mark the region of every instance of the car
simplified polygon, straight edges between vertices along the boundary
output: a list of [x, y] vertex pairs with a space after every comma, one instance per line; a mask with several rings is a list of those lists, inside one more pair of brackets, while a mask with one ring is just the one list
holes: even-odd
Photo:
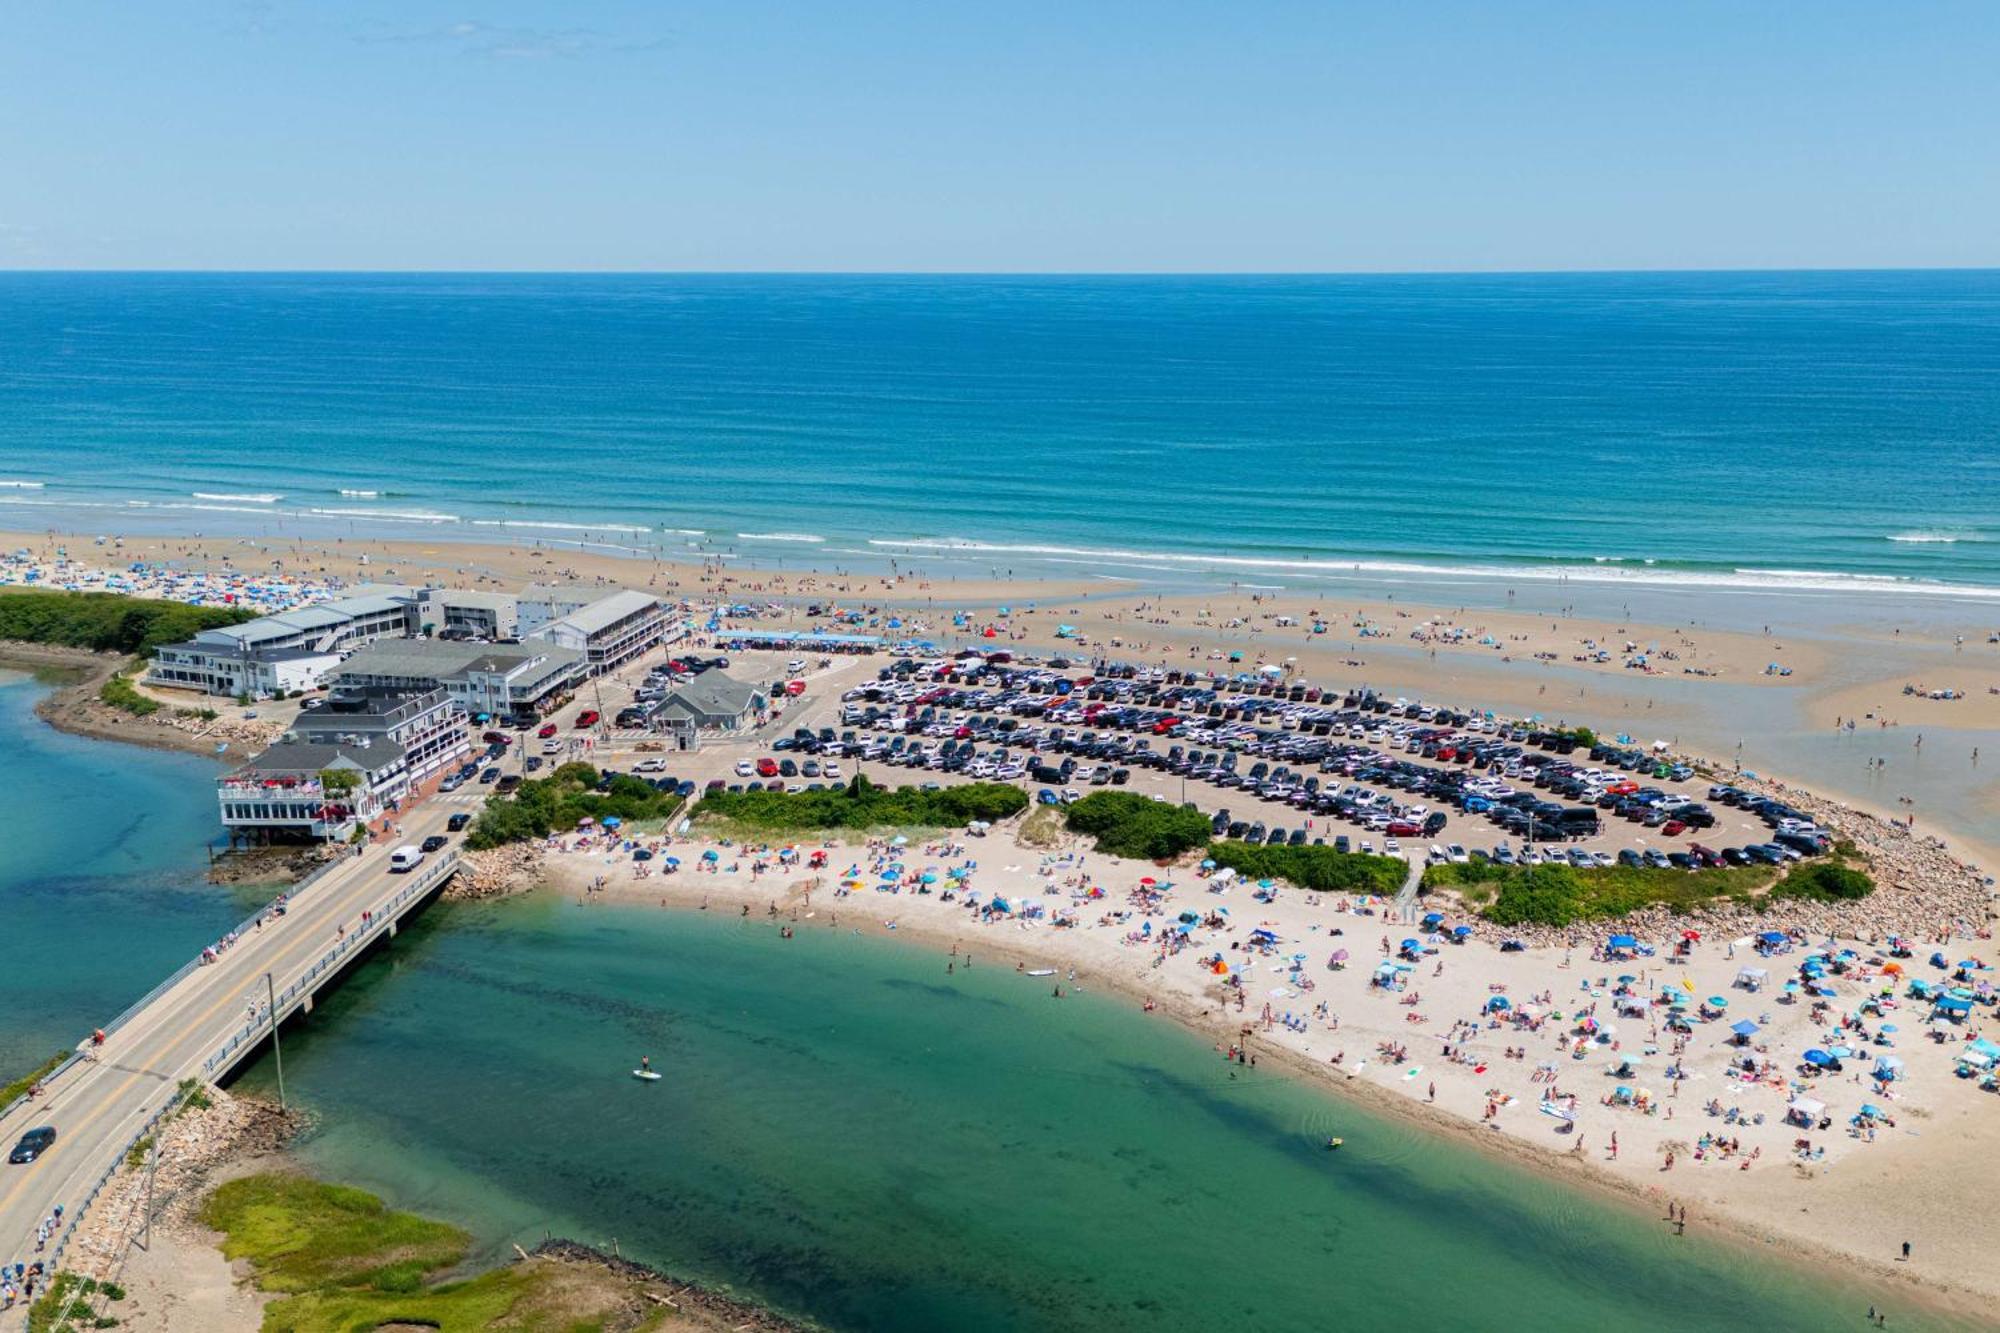
[[756, 771], [756, 767], [752, 760], [745, 759], [737, 761], [734, 767], [735, 776], [746, 777], [753, 775]]
[[1447, 845], [1446, 852], [1450, 862], [1460, 864], [1468, 863], [1469, 855], [1467, 851], [1461, 844], [1454, 843]]
[[452, 832], [459, 832], [468, 826], [472, 818], [470, 814], [461, 812], [452, 814], [447, 821], [447, 831]]
[[40, 1126], [26, 1131], [11, 1151], [8, 1159], [11, 1164], [27, 1164], [35, 1161], [44, 1154], [57, 1138], [57, 1130], [51, 1126]]
[[521, 786], [522, 779], [520, 775], [514, 774], [509, 774], [500, 778], [495, 785], [496, 792], [503, 795], [510, 794]]
[[554, 723], [548, 723], [539, 728], [537, 732], [538, 738], [546, 740], [557, 735], [558, 729]]
[[441, 835], [432, 835], [425, 838], [420, 845], [420, 849], [426, 853], [434, 852], [442, 849], [447, 845], [448, 839]]
[[822, 765], [822, 776], [828, 779], [839, 779], [843, 776], [839, 762], [830, 760]]
[[502, 774], [498, 767], [489, 767], [479, 774], [478, 781], [482, 784], [489, 784], [496, 783]]
[[600, 714], [597, 710], [586, 709], [578, 715], [574, 725], [577, 730], [586, 729], [596, 725], [600, 720]]
[[756, 761], [755, 769], [758, 776], [768, 779], [778, 776], [779, 768], [777, 761], [773, 758], [765, 757]]
[[1643, 862], [1638, 852], [1628, 848], [1620, 851], [1617, 855], [1617, 863], [1630, 867], [1642, 867]]

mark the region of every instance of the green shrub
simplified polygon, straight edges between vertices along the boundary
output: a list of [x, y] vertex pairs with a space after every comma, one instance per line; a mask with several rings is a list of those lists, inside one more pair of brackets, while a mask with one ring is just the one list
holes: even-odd
[[1826, 861], [1815, 861], [1796, 866], [1773, 890], [1773, 896], [1818, 901], [1850, 901], [1867, 897], [1874, 891], [1875, 885], [1871, 877], [1863, 871]]
[[137, 717], [143, 717], [158, 711], [161, 706], [158, 702], [140, 694], [126, 676], [118, 674], [107, 680], [100, 689], [99, 696], [102, 701], [115, 708]]
[[972, 783], [930, 790], [907, 786], [892, 788], [879, 787], [858, 774], [844, 787], [796, 793], [757, 790], [709, 793], [696, 807], [696, 815], [722, 817], [743, 828], [773, 834], [801, 831], [901, 827], [953, 827], [979, 820], [991, 822], [1017, 814], [1029, 804], [1025, 793], [1009, 783]]
[[1246, 879], [1282, 879], [1301, 888], [1326, 892], [1391, 895], [1399, 891], [1408, 873], [1408, 863], [1399, 858], [1342, 852], [1326, 846], [1271, 846], [1232, 840], [1212, 843], [1207, 854], [1221, 866], [1234, 869]]
[[1620, 917], [1658, 903], [1675, 912], [1684, 912], [1721, 898], [1748, 899], [1772, 883], [1778, 871], [1768, 866], [1733, 867], [1692, 872], [1671, 868], [1617, 866], [1585, 870], [1561, 864], [1535, 867], [1477, 862], [1428, 866], [1424, 873], [1424, 886], [1457, 888], [1470, 900], [1484, 903], [1480, 915], [1496, 924], [1562, 926], [1581, 921]]
[[1152, 800], [1135, 792], [1099, 792], [1088, 795], [1067, 807], [1064, 820], [1070, 831], [1094, 837], [1096, 850], [1112, 855], [1151, 860], [1170, 859], [1205, 843], [1211, 831], [1209, 818], [1195, 809]]
[[601, 775], [588, 763], [567, 763], [554, 770], [548, 777], [526, 781], [509, 797], [491, 797], [466, 836], [466, 846], [474, 851], [545, 837], [555, 832], [573, 830], [581, 819], [615, 817], [626, 822], [669, 819], [681, 808], [682, 798], [629, 775], [614, 776], [605, 792], [594, 791]]
[[185, 603], [98, 592], [74, 592], [46, 589], [13, 589], [0, 594], [0, 639], [147, 656], [161, 644], [184, 641], [202, 630], [242, 623], [256, 616], [245, 608], [193, 606]]

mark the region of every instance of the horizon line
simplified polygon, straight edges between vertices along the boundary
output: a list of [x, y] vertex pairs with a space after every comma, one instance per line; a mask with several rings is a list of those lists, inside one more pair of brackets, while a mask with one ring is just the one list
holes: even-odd
[[237, 268], [167, 267], [0, 267], [0, 276], [400, 276], [537, 277], [685, 277], [1086, 278], [1262, 278], [1533, 277], [1752, 275], [1980, 274], [2000, 272], [2000, 263], [1989, 265], [1825, 266], [1778, 267], [1736, 266], [1557, 268], [1376, 269], [987, 269], [635, 268], [491, 268], [259, 267]]

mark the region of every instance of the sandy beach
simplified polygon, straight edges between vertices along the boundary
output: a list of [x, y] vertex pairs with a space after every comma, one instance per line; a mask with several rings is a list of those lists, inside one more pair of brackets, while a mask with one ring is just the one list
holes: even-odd
[[[1908, 828], [1909, 809], [1752, 753], [1766, 779], [1823, 793], [1827, 820], [1845, 820], [1898, 870], [1860, 913], [1793, 905], [1770, 917], [1717, 913], [1677, 959], [1683, 922], [1644, 913], [1628, 926], [1652, 952], [1633, 960], [1601, 958], [1604, 928], [1535, 937], [1514, 953], [1485, 925], [1459, 945], [1384, 919], [1385, 904], [1316, 897], [1282, 885], [1267, 897], [1239, 884], [1219, 894], [1190, 864], [1155, 869], [1067, 845], [1053, 854], [1016, 844], [1012, 829], [910, 849], [831, 846], [825, 871], [778, 866], [776, 857], [699, 838], [645, 841], [684, 866], [670, 877], [595, 838], [561, 838], [542, 867], [558, 889], [674, 908], [752, 913], [782, 928], [883, 931], [938, 953], [941, 973], [962, 965], [1057, 969], [1030, 983], [1115, 991], [1232, 1049], [1659, 1208], [1687, 1206], [1693, 1226], [1729, 1226], [1807, 1258], [1869, 1267], [1934, 1292], [2000, 1296], [1981, 1260], [2000, 1235], [1978, 1208], [1979, 1164], [2000, 1147], [1994, 1097], [1952, 1069], [1981, 1020], [1934, 1042], [1905, 982], [1941, 978], [1927, 958], [1993, 960], [1980, 866], [1994, 865], [1983, 826], [1926, 819], [1922, 836]], [[249, 543], [225, 539], [126, 539], [122, 548], [18, 533], [0, 541], [28, 552], [45, 585], [58, 567], [75, 587], [108, 587], [112, 572], [146, 561], [155, 572], [127, 576], [163, 595], [162, 568], [252, 579], [282, 601], [286, 589], [381, 580], [514, 589], [533, 579], [648, 588], [708, 615], [733, 602], [752, 607], [736, 626], [833, 627], [803, 613], [813, 603], [877, 619], [901, 613], [908, 632], [940, 642], [1233, 673], [1269, 664], [1324, 686], [1359, 686], [1688, 743], [1717, 741], [1711, 711], [1747, 707], [1831, 732], [1833, 718], [1878, 712], [1907, 731], [1918, 718], [1936, 751], [1995, 720], [1978, 685], [2000, 652], [1954, 629], [1843, 640], [1825, 625], [1771, 626], [1765, 633], [1254, 590], [1151, 594], [1122, 584], [931, 580], [920, 572], [746, 571], [566, 550], [442, 543]], [[1783, 997], [1782, 984], [1811, 949], [1856, 951], [1829, 1009]], [[1835, 1040], [1850, 1017], [1867, 1031], [1841, 1074], [1802, 1075], [1801, 1055]], [[1963, 657], [1962, 702], [1905, 696], [1901, 682], [1942, 679], [1931, 668], [1941, 653]], [[1681, 1034], [1668, 1027], [1667, 985], [1728, 1002]], [[1413, 935], [1421, 944], [1397, 990], [1371, 984], [1379, 965]], [[927, 866], [940, 877], [977, 862], [952, 902], [908, 879]], [[1786, 1108], [1800, 1094], [1825, 1102], [1826, 1127], [1787, 1125]], [[1884, 1053], [1907, 1060], [1907, 1076], [1879, 1086], [1868, 1075]], [[994, 898], [1041, 901], [1039, 914], [975, 912]], [[1776, 926], [1791, 933], [1771, 958], [1754, 953], [1753, 933]], [[1920, 936], [1912, 958], [1889, 958], [1885, 942], [1895, 932]], [[1197, 921], [1184, 943], [1161, 944], [1186, 911]], [[1761, 991], [1737, 985], [1743, 966], [1767, 969]], [[1731, 1043], [1730, 1023], [1757, 1024], [1747, 1044]], [[1976, 767], [1969, 775], [1981, 803], [1992, 795]], [[1472, 920], [1441, 901], [1446, 925]]]
[[[1082, 850], [1033, 851], [1001, 827], [985, 838], [954, 837], [905, 847], [827, 843], [828, 869], [807, 872], [767, 851], [694, 838], [647, 840], [657, 859], [641, 864], [596, 838], [563, 838], [546, 859], [547, 882], [580, 898], [743, 915], [777, 930], [833, 929], [888, 935], [936, 954], [942, 977], [968, 966], [1007, 968], [1046, 992], [1113, 991], [1211, 1039], [1219, 1059], [1260, 1060], [1653, 1207], [1687, 1207], [1692, 1226], [1729, 1226], [1803, 1258], [1861, 1265], [1929, 1292], [1990, 1299], [2000, 1291], [1980, 1259], [1993, 1239], [1977, 1205], [1984, 1191], [1970, 1165], [1996, 1142], [1992, 1095], [1951, 1074], [1953, 1056], [1978, 1023], [1947, 1044], [1925, 1038], [1922, 1006], [1891, 994], [1867, 1025], [1894, 1045], [1864, 1046], [1844, 1072], [1804, 1082], [1794, 1067], [1857, 998], [1827, 1010], [1784, 996], [1781, 979], [1798, 967], [1809, 933], [1763, 957], [1747, 936], [1706, 936], [1684, 957], [1668, 956], [1679, 935], [1644, 940], [1652, 956], [1612, 961], [1591, 947], [1500, 950], [1502, 932], [1483, 926], [1463, 945], [1395, 922], [1384, 902], [1236, 884], [1220, 891], [1191, 864], [1160, 868]], [[1902, 990], [1899, 974], [1931, 976], [1921, 956], [1895, 968], [1860, 962], [1842, 981], [1847, 996]], [[1664, 985], [1727, 1001], [1680, 1033], [1665, 1025]], [[1413, 936], [1423, 943], [1398, 990], [1375, 984], [1376, 972]], [[1783, 1119], [1794, 1094], [1825, 1101], [1830, 1126], [1804, 1129]], [[1906, 1060], [1908, 1077], [1878, 1088], [1866, 1075], [1884, 1053]], [[926, 871], [947, 886], [964, 866], [976, 866], [951, 900], [917, 882]], [[1992, 959], [1989, 938], [1953, 940], [1946, 953]], [[1202, 918], [1183, 943], [1163, 944], [1184, 911]], [[1763, 967], [1768, 979], [1756, 993], [1737, 983], [1743, 967]], [[1728, 1025], [1748, 1018], [1760, 1029], [1748, 1044], [1735, 1044]], [[649, 873], [668, 854], [681, 860], [678, 873]], [[1849, 1123], [1864, 1104], [1883, 1112], [1860, 1126]], [[1914, 1246], [1908, 1265], [1897, 1256], [1903, 1238]], [[906, 867], [890, 884], [880, 878], [889, 865]], [[998, 897], [1014, 911], [980, 911]], [[1446, 925], [1470, 919], [1446, 908]], [[1733, 1068], [1748, 1056], [1760, 1073]], [[1881, 950], [1853, 941], [1866, 959]]]

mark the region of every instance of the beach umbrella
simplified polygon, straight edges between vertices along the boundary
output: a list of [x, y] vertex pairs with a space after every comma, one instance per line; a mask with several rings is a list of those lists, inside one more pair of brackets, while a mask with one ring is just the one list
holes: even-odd
[[935, 874], [929, 873], [925, 873], [920, 876], [920, 882], [924, 884], [932, 884], [936, 883], [938, 878]]
[[623, 822], [621, 818], [613, 816], [603, 818], [603, 826], [609, 829], [615, 829], [621, 827]]
[[1747, 1020], [1741, 1020], [1732, 1026], [1731, 1031], [1737, 1035], [1746, 1038], [1754, 1035], [1760, 1030], [1756, 1024]]
[[719, 853], [711, 848], [703, 853], [702, 860], [712, 862], [719, 861]]
[[1620, 984], [1630, 984], [1636, 981], [1637, 977], [1631, 974], [1621, 974], [1617, 979]]
[[1335, 951], [1331, 956], [1332, 960], [1336, 962], [1345, 962], [1349, 957], [1349, 951], [1343, 948]]
[[1862, 1104], [1859, 1113], [1863, 1116], [1880, 1119], [1886, 1119], [1886, 1113], [1874, 1104]]
[[1469, 925], [1458, 925], [1453, 930], [1453, 934], [1460, 938], [1468, 936], [1473, 932], [1473, 928]]
[[1258, 887], [1264, 889], [1269, 889], [1274, 887], [1275, 882], [1267, 878], [1258, 881]]
[[1898, 1025], [1892, 1023], [1882, 1025], [1879, 1030], [1884, 1033], [1894, 1033], [1899, 1031]]
[[1214, 869], [1217, 863], [1212, 859], [1204, 859], [1201, 863], [1201, 869]]
[[1157, 881], [1154, 877], [1148, 876], [1140, 878], [1139, 883], [1142, 887], [1152, 887], [1156, 885]]
[[1406, 938], [1401, 943], [1400, 948], [1404, 950], [1414, 950], [1421, 948], [1420, 941], [1414, 938]]
[[663, 859], [664, 863], [670, 867], [678, 867], [680, 863], [680, 858], [670, 856]]

